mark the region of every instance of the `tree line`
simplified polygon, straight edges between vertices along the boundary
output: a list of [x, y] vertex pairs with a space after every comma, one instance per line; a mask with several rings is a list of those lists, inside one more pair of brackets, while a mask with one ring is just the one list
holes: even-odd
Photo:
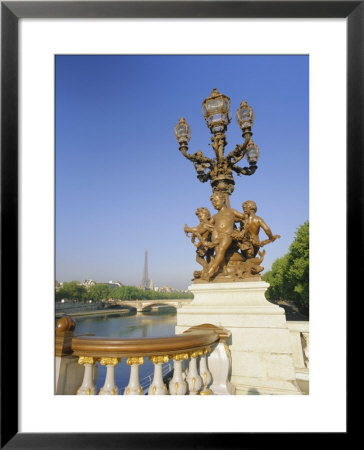
[[289, 248], [289, 252], [285, 255], [275, 261], [272, 265], [272, 269], [262, 276], [263, 280], [271, 284], [266, 293], [267, 300], [274, 302], [281, 300], [289, 300], [305, 315], [309, 316], [309, 221], [307, 221], [297, 229], [295, 238]]
[[55, 295], [56, 301], [59, 301], [63, 299], [74, 300], [81, 302], [87, 300], [91, 300], [95, 302], [100, 302], [111, 298], [115, 300], [138, 300], [171, 299], [180, 299], [193, 298], [193, 293], [169, 292], [167, 293], [141, 289], [134, 286], [122, 286], [115, 288], [113, 288], [106, 284], [97, 284], [88, 288], [77, 281], [72, 281], [70, 282], [65, 282], [62, 287], [56, 290]]

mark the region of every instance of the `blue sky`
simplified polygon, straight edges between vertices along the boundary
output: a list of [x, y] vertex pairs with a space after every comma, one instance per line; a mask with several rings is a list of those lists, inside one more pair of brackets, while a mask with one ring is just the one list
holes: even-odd
[[192, 164], [180, 154], [173, 130], [180, 117], [184, 116], [191, 127], [192, 135], [189, 147], [191, 154], [200, 149], [208, 156], [214, 156], [209, 144], [211, 134], [205, 123], [200, 106], [214, 87], [231, 98], [232, 119], [227, 132], [227, 152], [243, 141], [235, 116], [241, 101], [245, 99], [254, 109], [253, 139], [260, 149], [257, 172], [252, 176], [235, 176], [235, 190], [230, 199], [232, 207], [241, 210], [242, 202], [249, 199], [256, 201], [259, 214], [281, 239], [267, 246], [263, 265], [268, 271], [273, 261], [286, 253], [298, 227], [308, 219], [308, 203], [309, 157], [308, 147], [309, 69], [308, 56], [228, 56], [58, 55], [56, 59], [56, 280], [63, 281], [93, 279], [100, 281], [117, 280], [125, 284], [139, 285], [142, 278], [145, 249], [149, 254], [149, 275], [157, 286], [165, 285], [185, 289], [191, 282], [193, 271], [201, 267], [195, 262], [195, 248], [183, 231], [184, 224], [197, 225], [195, 210], [202, 205], [214, 211], [209, 199], [212, 191], [210, 184], [199, 182]]

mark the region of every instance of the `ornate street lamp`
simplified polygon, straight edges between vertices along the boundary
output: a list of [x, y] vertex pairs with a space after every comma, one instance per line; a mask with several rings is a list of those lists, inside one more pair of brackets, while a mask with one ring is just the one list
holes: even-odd
[[[239, 175], [251, 175], [257, 170], [257, 162], [259, 151], [257, 146], [251, 141], [252, 131], [251, 131], [254, 120], [254, 114], [252, 108], [244, 100], [240, 105], [237, 111], [237, 119], [243, 133], [244, 140], [243, 144], [237, 146], [226, 156], [224, 156], [224, 151], [227, 144], [225, 132], [231, 120], [229, 111], [230, 107], [230, 98], [214, 88], [209, 96], [202, 102], [202, 110], [206, 123], [212, 134], [211, 141], [211, 145], [215, 153], [215, 159], [206, 157], [200, 150], [193, 154], [188, 154], [188, 145], [191, 135], [190, 129], [183, 116], [174, 129], [181, 153], [188, 159], [192, 161], [196, 170], [198, 179], [202, 182], [210, 181], [213, 191], [219, 191], [224, 193], [227, 203], [229, 203], [228, 196], [233, 192], [235, 183], [233, 176], [233, 171]], [[246, 155], [250, 167], [240, 167], [236, 165]]]
[[248, 162], [250, 165], [250, 167], [256, 166], [259, 154], [259, 150], [258, 146], [254, 144], [253, 140], [250, 140], [250, 142], [247, 147], [247, 158]]
[[252, 107], [248, 105], [246, 101], [245, 100], [241, 102], [240, 106], [237, 111], [237, 120], [240, 127], [243, 131], [243, 133], [251, 131], [252, 126], [254, 121], [254, 113]]
[[187, 144], [189, 141], [191, 136], [191, 132], [189, 127], [187, 123], [184, 118], [185, 117], [181, 117], [178, 124], [175, 126], [174, 130], [176, 138], [180, 144], [180, 145]]
[[224, 132], [231, 120], [229, 114], [230, 102], [230, 98], [223, 94], [220, 94], [216, 88], [214, 88], [209, 97], [205, 99], [202, 105], [202, 111], [206, 121], [207, 125], [210, 129], [212, 133]]
[[[246, 101], [241, 102], [236, 115], [244, 140], [243, 144], [239, 144], [229, 153], [225, 156], [224, 151], [227, 144], [225, 132], [231, 120], [230, 111], [230, 98], [214, 88], [209, 96], [203, 101], [202, 110], [206, 123], [212, 134], [211, 145], [215, 153], [215, 158], [208, 158], [199, 150], [193, 154], [188, 154], [188, 145], [191, 135], [190, 129], [183, 116], [174, 129], [181, 153], [194, 164], [198, 179], [202, 182], [210, 181], [213, 190], [213, 194], [210, 199], [214, 207], [218, 212], [212, 217], [207, 207], [201, 207], [196, 210], [196, 214], [200, 221], [199, 225], [191, 228], [186, 225], [184, 229], [187, 236], [191, 235], [191, 239], [197, 248], [196, 260], [203, 266], [202, 271], [194, 271], [194, 280], [199, 282], [224, 281], [238, 281], [244, 279], [260, 279], [260, 272], [264, 269], [259, 265], [263, 260], [265, 251], [260, 251], [261, 247], [277, 239], [280, 235], [274, 235], [266, 224], [262, 225], [262, 219], [254, 216], [257, 209], [256, 203], [250, 200], [243, 203], [243, 213], [231, 208], [229, 198], [234, 189], [234, 181], [233, 172], [239, 175], [252, 175], [256, 171], [259, 152], [258, 146], [252, 140], [252, 128], [254, 121], [254, 113], [252, 107], [248, 105]], [[269, 239], [259, 242], [259, 227], [263, 228]], [[249, 165], [241, 168], [236, 164], [245, 156]]]

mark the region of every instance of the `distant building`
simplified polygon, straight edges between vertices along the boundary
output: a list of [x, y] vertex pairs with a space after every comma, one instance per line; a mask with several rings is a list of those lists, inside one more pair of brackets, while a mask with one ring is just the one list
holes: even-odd
[[172, 291], [172, 289], [168, 286], [163, 286], [160, 288], [160, 292], [164, 292], [168, 293]]
[[88, 288], [95, 285], [100, 284], [106, 285], [112, 288], [116, 288], [121, 286], [124, 285], [120, 282], [111, 280], [107, 282], [96, 282], [95, 280], [89, 279], [90, 280], [86, 280], [82, 283], [80, 283]]
[[114, 289], [115, 289], [122, 286], [123, 284], [121, 282], [115, 281], [110, 280], [108, 283], [103, 283], [101, 284], [105, 284], [110, 287]]

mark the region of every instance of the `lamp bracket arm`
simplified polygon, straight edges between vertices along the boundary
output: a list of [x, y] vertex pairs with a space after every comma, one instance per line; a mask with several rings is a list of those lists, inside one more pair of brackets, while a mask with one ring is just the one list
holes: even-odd
[[[246, 152], [246, 150], [244, 151], [239, 155], [234, 156], [230, 161], [229, 164], [230, 162], [231, 167], [232, 167], [237, 163], [245, 156]], [[233, 153], [232, 151], [231, 153]], [[229, 158], [229, 155], [228, 156]]]
[[245, 139], [243, 144], [241, 145], [236, 145], [235, 149], [232, 151], [227, 155], [227, 159], [235, 159], [235, 163], [239, 161], [245, 156], [247, 148], [248, 143], [250, 142], [251, 134], [247, 133], [246, 135], [245, 133]]
[[232, 169], [234, 171], [239, 175], [245, 175], [249, 176], [254, 174], [257, 168], [257, 166], [243, 167], [243, 168], [235, 166], [233, 166]]
[[194, 162], [199, 163], [208, 163], [211, 165], [213, 162], [214, 161], [209, 158], [205, 157], [201, 151], [199, 151], [193, 154], [188, 154], [187, 151], [188, 150], [186, 146], [181, 146], [180, 149], [181, 153], [188, 159]]

